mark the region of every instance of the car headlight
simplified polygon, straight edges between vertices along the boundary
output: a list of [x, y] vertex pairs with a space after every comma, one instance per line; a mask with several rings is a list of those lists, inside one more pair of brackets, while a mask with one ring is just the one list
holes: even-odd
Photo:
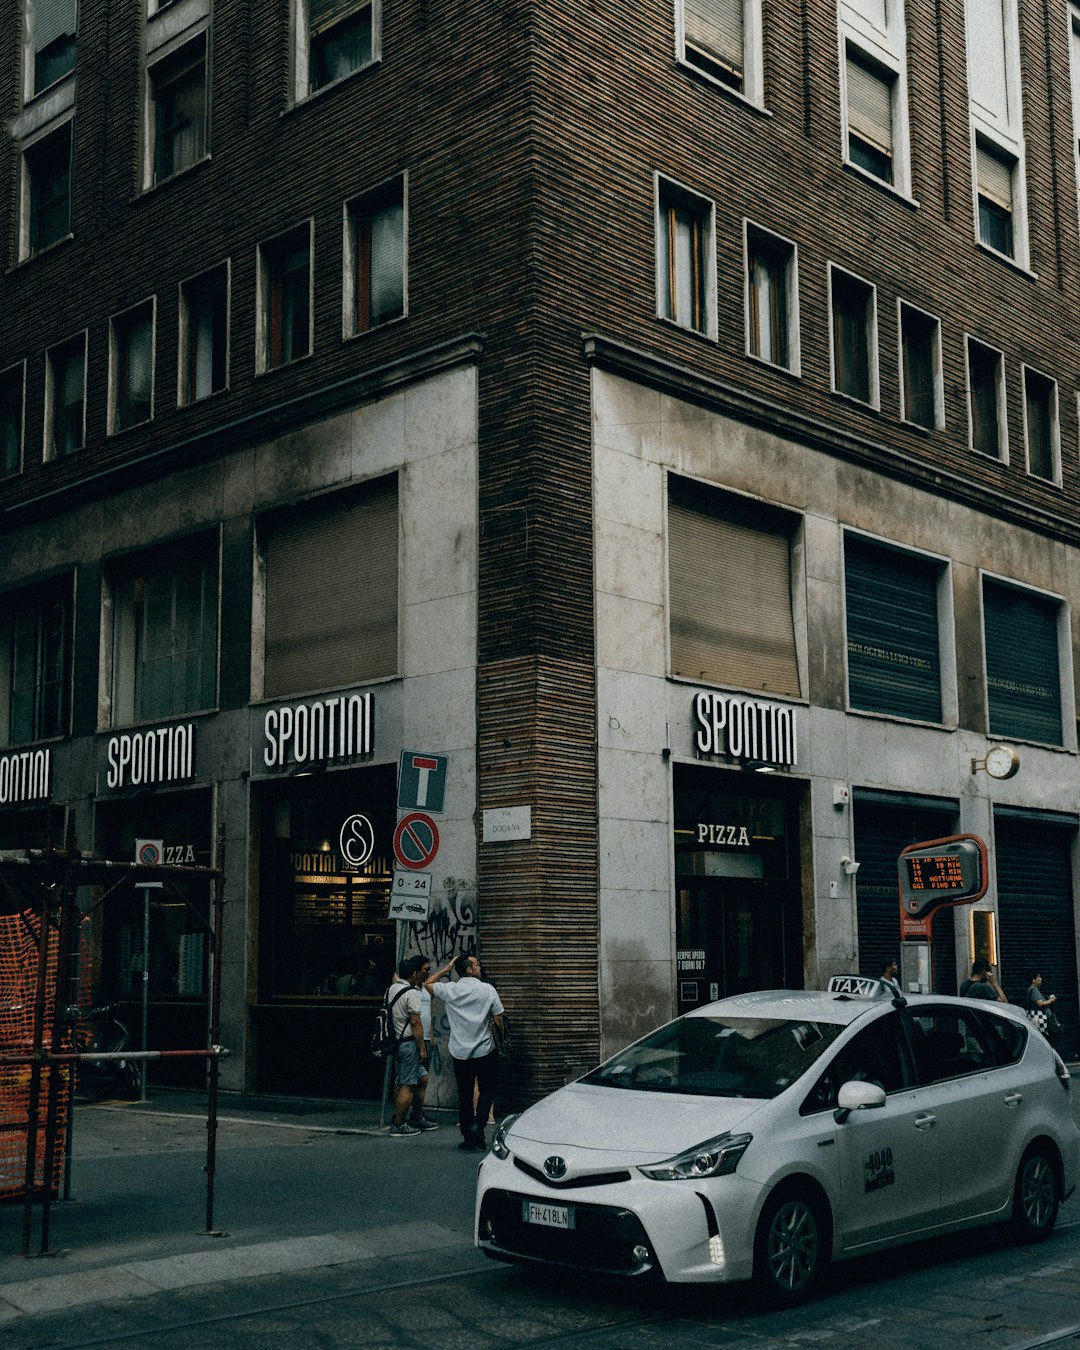
[[506, 1143], [506, 1136], [512, 1126], [519, 1117], [520, 1113], [506, 1116], [499, 1124], [495, 1132], [491, 1146], [491, 1151], [498, 1159], [505, 1159], [510, 1156], [510, 1150]]
[[751, 1134], [724, 1134], [693, 1147], [663, 1162], [637, 1169], [646, 1177], [656, 1180], [693, 1180], [724, 1175], [734, 1172], [739, 1161], [752, 1139]]

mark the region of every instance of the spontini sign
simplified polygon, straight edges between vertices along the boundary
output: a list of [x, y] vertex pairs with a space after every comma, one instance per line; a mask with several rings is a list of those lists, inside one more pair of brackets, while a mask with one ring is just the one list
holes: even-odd
[[701, 690], [694, 698], [695, 744], [699, 753], [707, 755], [725, 754], [742, 759], [753, 759], [784, 766], [793, 766], [797, 761], [796, 710], [792, 707]]

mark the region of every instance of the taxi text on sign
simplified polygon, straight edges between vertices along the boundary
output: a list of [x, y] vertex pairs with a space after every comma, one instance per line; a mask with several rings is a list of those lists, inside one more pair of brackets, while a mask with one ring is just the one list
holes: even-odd
[[397, 807], [402, 810], [419, 810], [440, 814], [444, 807], [445, 790], [448, 756], [408, 750], [403, 750], [400, 759]]

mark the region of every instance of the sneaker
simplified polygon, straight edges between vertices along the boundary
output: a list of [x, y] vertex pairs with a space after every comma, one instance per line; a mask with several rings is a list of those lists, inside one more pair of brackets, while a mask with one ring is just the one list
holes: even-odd
[[406, 1121], [398, 1125], [392, 1125], [389, 1132], [392, 1137], [403, 1137], [416, 1135], [420, 1133], [420, 1129]]
[[421, 1131], [431, 1131], [439, 1129], [439, 1124], [424, 1115], [416, 1117], [409, 1117], [409, 1123], [417, 1129]]

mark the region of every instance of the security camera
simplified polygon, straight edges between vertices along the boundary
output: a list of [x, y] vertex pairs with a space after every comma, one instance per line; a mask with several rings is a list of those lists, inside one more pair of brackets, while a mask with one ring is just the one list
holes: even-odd
[[845, 874], [850, 875], [855, 875], [858, 871], [860, 867], [860, 863], [847, 855], [843, 855], [840, 859], [841, 866]]

